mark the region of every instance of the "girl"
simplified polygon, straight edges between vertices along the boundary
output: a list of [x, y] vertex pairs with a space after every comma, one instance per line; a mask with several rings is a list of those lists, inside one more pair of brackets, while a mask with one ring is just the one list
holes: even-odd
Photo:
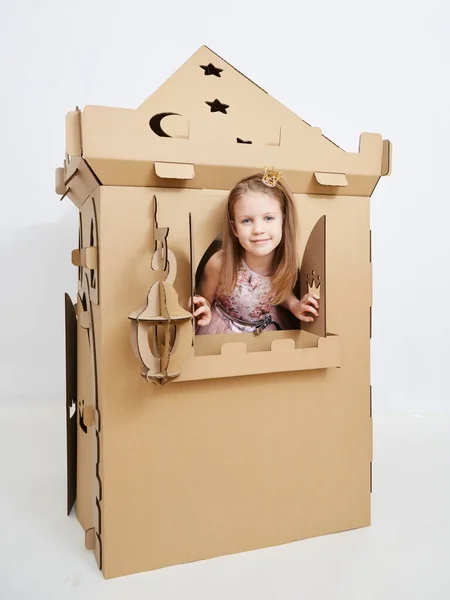
[[236, 185], [229, 194], [222, 240], [222, 249], [211, 257], [207, 263], [199, 287], [199, 294], [193, 297], [195, 308], [194, 317], [198, 317], [196, 334], [214, 334], [248, 332], [260, 333], [264, 330], [293, 329], [289, 321], [289, 312], [301, 321], [312, 322], [318, 315], [318, 298], [308, 293], [300, 300], [292, 293], [298, 274], [296, 243], [297, 236], [295, 207], [291, 194], [281, 180], [282, 174], [267, 170], [245, 178]]

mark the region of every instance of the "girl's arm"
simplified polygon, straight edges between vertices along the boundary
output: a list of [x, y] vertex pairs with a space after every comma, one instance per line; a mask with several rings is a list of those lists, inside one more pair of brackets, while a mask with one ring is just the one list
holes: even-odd
[[214, 301], [219, 283], [222, 264], [222, 251], [219, 251], [212, 256], [205, 265], [204, 271], [198, 289], [199, 294], [205, 298], [211, 306]]
[[208, 325], [211, 320], [211, 306], [215, 298], [218, 285], [219, 284], [222, 260], [222, 253], [218, 252], [211, 257], [205, 266], [198, 289], [201, 295], [196, 295], [193, 299], [195, 307], [197, 307], [194, 313], [194, 317], [202, 317], [197, 321], [197, 325], [204, 326]]

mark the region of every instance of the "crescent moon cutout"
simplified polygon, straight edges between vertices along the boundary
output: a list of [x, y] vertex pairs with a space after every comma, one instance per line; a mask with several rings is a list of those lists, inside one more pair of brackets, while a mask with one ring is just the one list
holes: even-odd
[[169, 112], [161, 113], [155, 115], [150, 119], [149, 124], [150, 127], [155, 134], [161, 137], [166, 137], [170, 138], [172, 137], [163, 130], [161, 124], [162, 121], [165, 117], [174, 115], [177, 116], [182, 116], [177, 113]]

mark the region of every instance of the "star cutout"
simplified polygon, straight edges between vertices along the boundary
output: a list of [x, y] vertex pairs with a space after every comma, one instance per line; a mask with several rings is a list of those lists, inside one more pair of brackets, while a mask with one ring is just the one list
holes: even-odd
[[204, 69], [204, 75], [206, 76], [213, 75], [217, 77], [221, 77], [220, 73], [224, 70], [216, 67], [211, 63], [207, 64], [209, 65], [200, 65], [201, 68]]
[[230, 106], [222, 103], [217, 99], [216, 98], [213, 102], [209, 101], [206, 101], [206, 104], [210, 106], [210, 112], [220, 112], [224, 114], [227, 114], [227, 109]]
[[237, 139], [237, 143], [246, 144], [252, 144], [252, 141], [246, 141], [238, 137]]

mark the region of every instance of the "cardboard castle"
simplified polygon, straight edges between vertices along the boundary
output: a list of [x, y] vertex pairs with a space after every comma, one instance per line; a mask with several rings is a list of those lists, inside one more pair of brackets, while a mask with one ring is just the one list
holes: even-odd
[[[107, 578], [258, 548], [369, 525], [372, 454], [370, 360], [372, 267], [369, 201], [381, 176], [390, 174], [390, 143], [377, 134], [362, 133], [358, 153], [345, 152], [204, 46], [136, 110], [93, 106], [67, 114], [65, 163], [56, 173], [56, 190], [79, 208], [79, 244], [71, 259], [78, 268], [78, 296], [75, 303], [66, 295], [66, 325], [68, 514], [76, 500], [76, 515], [85, 532], [86, 547], [93, 550], [100, 569]], [[238, 180], [267, 166], [281, 168], [294, 194], [299, 220], [300, 294], [312, 289], [320, 294], [321, 316], [312, 325], [303, 323], [288, 331], [196, 337], [188, 302], [194, 292], [197, 267], [220, 233], [227, 194]]]

